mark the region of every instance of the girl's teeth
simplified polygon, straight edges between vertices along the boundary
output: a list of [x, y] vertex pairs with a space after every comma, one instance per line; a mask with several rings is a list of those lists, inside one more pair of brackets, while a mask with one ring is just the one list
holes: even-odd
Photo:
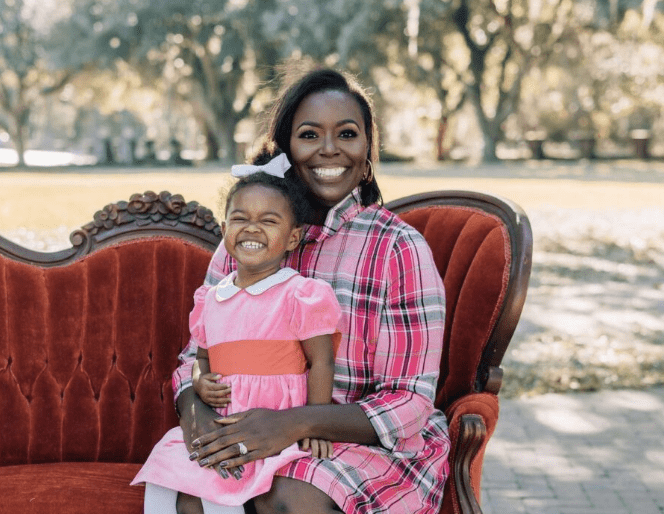
[[321, 177], [338, 177], [344, 172], [346, 168], [342, 167], [337, 168], [314, 168], [313, 170], [315, 174]]
[[249, 249], [258, 249], [263, 247], [264, 245], [261, 243], [250, 241], [246, 241], [239, 244], [244, 248]]

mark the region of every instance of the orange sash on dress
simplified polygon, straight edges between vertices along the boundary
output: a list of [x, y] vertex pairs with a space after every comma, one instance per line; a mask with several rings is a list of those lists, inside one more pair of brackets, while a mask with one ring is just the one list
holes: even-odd
[[[211, 371], [223, 375], [243, 374], [258, 375], [302, 374], [307, 370], [307, 362], [299, 340], [243, 340], [242, 341], [224, 342], [208, 348], [208, 354]], [[337, 331], [332, 336], [335, 356], [341, 339], [341, 334]]]
[[222, 343], [212, 346], [208, 350], [211, 371], [223, 375], [244, 374], [261, 375], [300, 374], [305, 372], [307, 368], [307, 362], [302, 349], [300, 341], [294, 340], [245, 340]]

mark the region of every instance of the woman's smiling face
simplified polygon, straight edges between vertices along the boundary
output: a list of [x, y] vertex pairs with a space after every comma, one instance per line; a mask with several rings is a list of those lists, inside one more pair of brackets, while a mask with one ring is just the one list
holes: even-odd
[[290, 151], [294, 168], [298, 176], [323, 205], [332, 207], [345, 197], [359, 184], [367, 170], [368, 143], [361, 108], [355, 99], [347, 93], [334, 90], [328, 90], [308, 95], [299, 105], [294, 115], [290, 143]]

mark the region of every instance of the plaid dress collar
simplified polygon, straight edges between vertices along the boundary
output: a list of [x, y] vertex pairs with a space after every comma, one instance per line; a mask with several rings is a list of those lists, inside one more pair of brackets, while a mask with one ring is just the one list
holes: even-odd
[[302, 243], [315, 242], [320, 242], [332, 236], [338, 232], [344, 224], [353, 219], [365, 209], [361, 203], [360, 187], [358, 186], [346, 197], [333, 207], [328, 212], [324, 225], [320, 226], [316, 225], [305, 225], [305, 228], [302, 239]]

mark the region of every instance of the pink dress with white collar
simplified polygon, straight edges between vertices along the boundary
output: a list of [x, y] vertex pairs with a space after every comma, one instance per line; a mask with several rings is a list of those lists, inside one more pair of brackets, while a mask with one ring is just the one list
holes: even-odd
[[[195, 306], [190, 315], [190, 332], [200, 347], [208, 349], [212, 371], [223, 375], [221, 381], [232, 385], [231, 404], [216, 411], [223, 416], [255, 408], [284, 409], [305, 405], [307, 393], [306, 376], [306, 362], [300, 342], [315, 336], [335, 333], [340, 316], [340, 308], [331, 286], [323, 280], [304, 278], [291, 268], [285, 268], [244, 290], [234, 285], [235, 273], [230, 274], [216, 286], [202, 286], [195, 292]], [[216, 471], [200, 467], [196, 461], [190, 461], [180, 427], [174, 427], [157, 443], [131, 485], [147, 482], [183, 492], [222, 505], [240, 505], [270, 489], [275, 472], [289, 462], [311, 454], [299, 450], [295, 443], [277, 455], [245, 465], [242, 480], [221, 478]]]

